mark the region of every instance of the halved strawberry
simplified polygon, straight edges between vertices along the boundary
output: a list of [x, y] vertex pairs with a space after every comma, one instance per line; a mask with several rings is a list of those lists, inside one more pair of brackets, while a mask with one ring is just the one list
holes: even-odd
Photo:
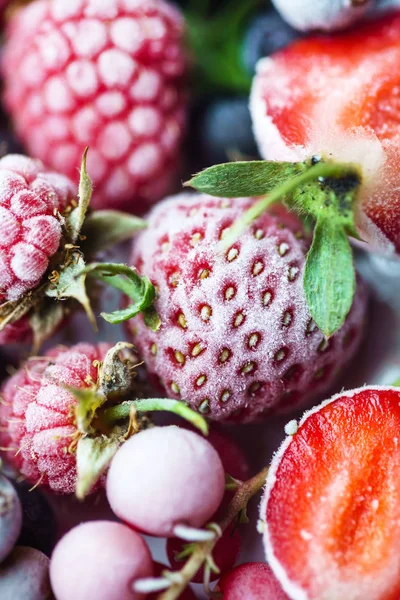
[[262, 155], [269, 160], [302, 160], [318, 154], [343, 162], [358, 163], [362, 166], [363, 177], [357, 209], [356, 222], [360, 235], [376, 249], [386, 252], [400, 251], [400, 11], [389, 16], [361, 25], [357, 29], [334, 36], [316, 36], [298, 41], [272, 56], [259, 62], [251, 97], [251, 109], [255, 131]]
[[267, 559], [284, 590], [293, 600], [399, 600], [400, 591], [400, 389], [386, 387], [366, 387], [337, 395], [304, 415], [298, 427], [288, 427], [292, 434], [284, 442], [273, 460], [261, 509], [261, 517], [265, 522], [264, 540]]

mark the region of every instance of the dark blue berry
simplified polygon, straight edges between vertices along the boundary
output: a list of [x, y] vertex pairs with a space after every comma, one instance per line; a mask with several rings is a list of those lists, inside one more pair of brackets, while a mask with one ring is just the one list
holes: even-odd
[[252, 19], [243, 40], [242, 53], [242, 59], [245, 66], [250, 74], [254, 74], [256, 65], [259, 59], [268, 56], [274, 52], [285, 47], [295, 40], [299, 38], [300, 34], [284, 21], [275, 9], [271, 8], [270, 10], [260, 13]]
[[207, 101], [201, 100], [194, 112], [190, 138], [190, 152], [196, 156], [196, 170], [215, 164], [241, 158], [257, 158], [258, 153], [252, 130], [252, 125], [248, 105], [248, 97], [238, 97], [234, 96], [211, 99]]
[[49, 560], [45, 555], [38, 551], [31, 548], [23, 547], [16, 547], [14, 550], [0, 566], [0, 596], [1, 600], [50, 600], [53, 596], [51, 590], [49, 576]]
[[[13, 549], [21, 530], [21, 523], [22, 519], [21, 512], [21, 505], [17, 493], [9, 480], [0, 474], [0, 564]], [[0, 592], [0, 598], [2, 597]]]
[[17, 543], [21, 546], [28, 546], [37, 549], [49, 556], [54, 548], [56, 541], [56, 520], [52, 509], [48, 501], [39, 489], [29, 490], [33, 487], [26, 482], [16, 483], [15, 484], [21, 503], [23, 516], [21, 533]]

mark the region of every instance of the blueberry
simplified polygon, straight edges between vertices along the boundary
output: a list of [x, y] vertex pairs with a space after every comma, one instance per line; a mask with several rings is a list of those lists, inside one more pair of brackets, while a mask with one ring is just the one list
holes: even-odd
[[257, 149], [252, 130], [252, 125], [248, 105], [248, 97], [235, 96], [214, 98], [207, 100], [201, 99], [193, 114], [193, 121], [190, 139], [191, 153], [196, 155], [196, 164], [192, 167], [196, 170], [215, 164], [228, 161], [237, 157], [254, 158], [258, 156]]
[[243, 41], [242, 54], [243, 63], [250, 74], [254, 74], [256, 65], [259, 59], [268, 56], [274, 52], [283, 48], [300, 37], [300, 34], [284, 21], [275, 9], [272, 8], [267, 11], [260, 13], [251, 20]]
[[53, 597], [51, 590], [49, 576], [49, 560], [45, 555], [38, 551], [31, 548], [23, 547], [17, 547], [0, 566], [0, 596], [1, 600], [49, 600]]
[[[21, 530], [22, 517], [21, 506], [18, 496], [11, 482], [4, 476], [0, 474], [0, 564], [13, 549]], [[0, 593], [0, 598], [2, 597]]]
[[28, 491], [33, 487], [26, 482], [20, 482], [15, 484], [22, 506], [22, 528], [20, 536], [18, 540], [18, 545], [23, 546], [29, 546], [38, 550], [49, 556], [54, 548], [56, 541], [56, 520], [52, 509], [46, 498], [39, 489]]

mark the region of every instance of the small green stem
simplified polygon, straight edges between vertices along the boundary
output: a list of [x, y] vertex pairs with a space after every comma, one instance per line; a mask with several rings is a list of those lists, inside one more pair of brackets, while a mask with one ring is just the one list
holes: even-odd
[[132, 408], [136, 409], [137, 412], [141, 413], [161, 411], [166, 411], [178, 415], [193, 425], [205, 435], [208, 435], [208, 425], [205, 419], [186, 404], [176, 400], [156, 398], [151, 398], [124, 402], [119, 405], [112, 407], [104, 411], [104, 419], [106, 423], [112, 423], [124, 419], [129, 418]]
[[321, 162], [312, 167], [299, 175], [288, 180], [274, 189], [255, 203], [252, 207], [245, 212], [239, 220], [235, 222], [221, 242], [221, 247], [222, 251], [226, 251], [251, 224], [255, 220], [265, 212], [270, 206], [288, 195], [300, 186], [304, 185], [319, 178], [341, 178], [354, 175], [360, 178], [360, 168], [352, 164], [332, 163], [327, 163]]
[[[157, 600], [177, 600], [182, 593], [213, 551], [216, 544], [219, 538], [217, 536], [214, 540], [195, 544], [195, 549], [186, 563], [180, 572], [181, 577], [181, 581], [174, 583], [164, 592], [157, 597]], [[249, 500], [264, 486], [269, 467], [266, 467], [251, 479], [241, 484], [231, 502], [228, 506], [223, 519], [219, 524], [222, 532], [226, 530], [233, 521], [242, 510], [247, 507]]]

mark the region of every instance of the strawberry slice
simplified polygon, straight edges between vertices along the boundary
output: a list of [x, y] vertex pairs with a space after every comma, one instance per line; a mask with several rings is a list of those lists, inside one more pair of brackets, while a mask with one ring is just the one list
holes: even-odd
[[379, 250], [400, 252], [400, 59], [400, 11], [387, 17], [361, 25], [357, 29], [334, 36], [314, 36], [296, 42], [273, 56], [260, 61], [252, 89], [251, 108], [255, 131], [262, 155], [267, 159], [297, 161], [318, 154], [344, 162], [360, 163], [363, 169], [363, 181], [357, 213], [357, 224], [361, 237]]
[[286, 439], [273, 459], [261, 508], [261, 517], [265, 522], [264, 539], [267, 559], [286, 593], [294, 600], [399, 600], [400, 591], [400, 390], [395, 388], [366, 387], [337, 395], [305, 414], [296, 431], [294, 422], [289, 424], [293, 434]]

